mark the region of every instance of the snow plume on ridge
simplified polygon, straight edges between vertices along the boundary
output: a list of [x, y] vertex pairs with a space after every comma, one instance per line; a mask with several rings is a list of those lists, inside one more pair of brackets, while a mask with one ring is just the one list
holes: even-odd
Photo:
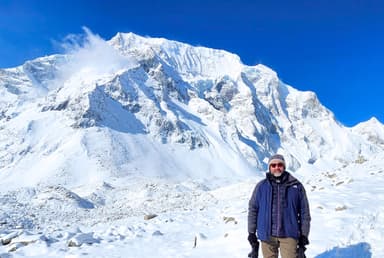
[[135, 59], [125, 56], [123, 56], [103, 39], [99, 36], [91, 32], [89, 28], [83, 27], [84, 33], [80, 35], [76, 34], [71, 34], [67, 36], [61, 46], [67, 54], [68, 58], [68, 62], [62, 69], [60, 76], [63, 79], [70, 78], [74, 76], [78, 77], [78, 76], [91, 78], [95, 80], [107, 75], [115, 73], [122, 69], [128, 69], [136, 65]]

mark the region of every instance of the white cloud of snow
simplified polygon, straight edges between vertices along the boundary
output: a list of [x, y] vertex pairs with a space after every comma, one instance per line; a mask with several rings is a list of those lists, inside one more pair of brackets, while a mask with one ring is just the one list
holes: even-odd
[[125, 56], [123, 56], [103, 39], [99, 35], [92, 33], [90, 29], [83, 26], [84, 34], [71, 34], [66, 37], [61, 45], [61, 46], [65, 51], [68, 56], [69, 62], [61, 69], [61, 78], [69, 78], [81, 74], [82, 78], [87, 76], [96, 79], [106, 75], [115, 73], [122, 69], [128, 69], [136, 65], [135, 59]]

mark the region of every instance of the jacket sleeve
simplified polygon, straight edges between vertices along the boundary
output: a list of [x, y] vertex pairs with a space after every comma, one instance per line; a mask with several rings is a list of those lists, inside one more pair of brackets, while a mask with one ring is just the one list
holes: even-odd
[[259, 207], [257, 201], [257, 192], [260, 184], [257, 184], [255, 188], [249, 201], [248, 208], [248, 233], [256, 233], [257, 227], [257, 220]]
[[305, 189], [302, 185], [301, 198], [301, 205], [300, 215], [301, 231], [301, 235], [308, 237], [310, 230], [310, 223], [311, 219], [310, 212], [309, 204]]

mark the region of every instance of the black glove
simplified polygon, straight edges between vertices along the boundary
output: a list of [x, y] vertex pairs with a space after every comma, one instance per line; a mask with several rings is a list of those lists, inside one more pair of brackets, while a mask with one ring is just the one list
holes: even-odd
[[305, 236], [303, 235], [299, 237], [298, 244], [299, 247], [303, 247], [309, 244], [308, 238]]
[[258, 240], [256, 236], [257, 235], [253, 233], [249, 233], [248, 238], [248, 240], [252, 248], [252, 250], [248, 255], [248, 257], [253, 258], [258, 258], [259, 244]]
[[248, 240], [251, 246], [258, 244], [258, 240], [255, 233], [249, 233], [248, 238]]
[[249, 258], [258, 258], [258, 246], [257, 248], [253, 247], [252, 246], [252, 250], [248, 255]]
[[301, 235], [298, 241], [297, 256], [299, 258], [306, 258], [305, 254], [306, 248], [305, 246], [309, 244], [308, 238], [307, 237], [302, 235], [302, 237]]
[[305, 252], [306, 248], [305, 246], [298, 246], [297, 251], [297, 258], [306, 258]]

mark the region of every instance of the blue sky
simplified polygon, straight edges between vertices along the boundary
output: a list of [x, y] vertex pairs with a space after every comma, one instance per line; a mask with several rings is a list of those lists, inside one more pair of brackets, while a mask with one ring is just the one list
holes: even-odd
[[383, 81], [384, 39], [384, 1], [378, 0], [264, 0], [224, 0], [218, 1], [208, 0], [188, 1], [147, 0], [141, 1], [105, 0], [65, 0], [0, 0], [0, 68], [13, 67], [36, 57], [62, 52], [57, 43], [62, 41], [69, 34], [83, 34], [82, 26], [86, 26], [94, 33], [108, 40], [118, 32], [133, 32], [142, 36], [163, 37], [191, 44], [226, 50], [239, 55], [244, 64], [251, 65], [261, 63], [274, 69], [284, 82], [300, 90], [311, 90], [317, 94], [322, 104], [331, 110], [339, 121], [349, 127], [373, 117], [384, 123], [384, 109], [381, 104], [384, 97]]

